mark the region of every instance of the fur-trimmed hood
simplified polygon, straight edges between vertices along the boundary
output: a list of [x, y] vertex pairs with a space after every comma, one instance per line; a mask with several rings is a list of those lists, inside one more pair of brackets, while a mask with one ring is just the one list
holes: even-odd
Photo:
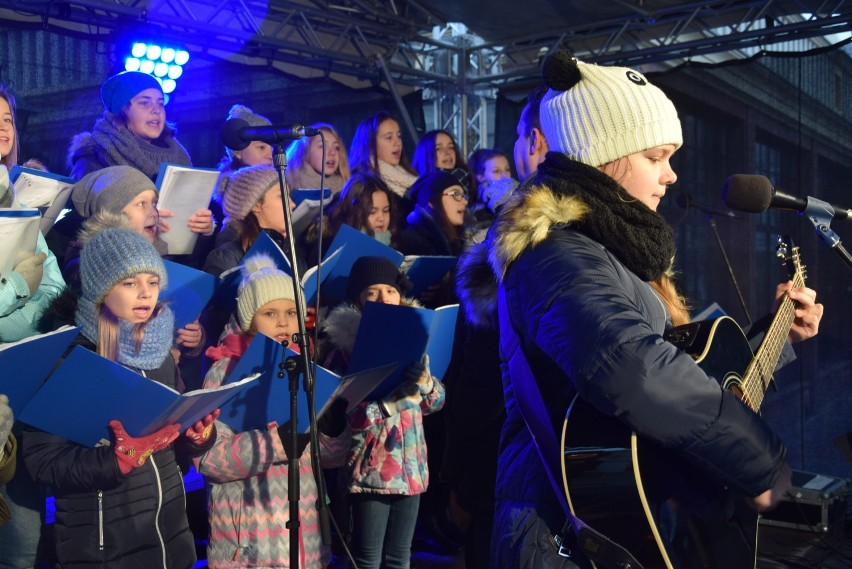
[[[324, 334], [328, 341], [334, 348], [342, 350], [347, 354], [351, 354], [353, 349], [362, 314], [362, 310], [352, 303], [342, 303], [331, 310], [320, 326], [320, 332]], [[399, 305], [419, 308], [423, 306], [414, 298], [402, 297]]]
[[511, 264], [526, 249], [537, 245], [546, 239], [551, 228], [558, 224], [567, 224], [581, 220], [590, 210], [577, 196], [557, 195], [546, 185], [533, 178], [519, 188], [504, 205], [484, 241], [472, 247], [460, 257], [457, 272], [457, 293], [469, 323], [477, 327], [496, 328], [497, 287]]

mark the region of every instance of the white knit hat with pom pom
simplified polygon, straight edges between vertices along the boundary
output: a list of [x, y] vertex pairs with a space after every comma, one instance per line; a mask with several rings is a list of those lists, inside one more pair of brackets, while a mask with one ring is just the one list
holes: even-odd
[[638, 152], [669, 144], [679, 148], [683, 141], [680, 121], [673, 103], [659, 88], [653, 85], [641, 74], [629, 68], [593, 65], [576, 60], [567, 52], [559, 51], [547, 56], [543, 66], [543, 79], [549, 89], [540, 106], [540, 120], [545, 138], [551, 150], [564, 153], [572, 159], [593, 167], [597, 167]]
[[265, 254], [257, 254], [244, 260], [242, 268], [242, 279], [238, 289], [237, 304], [237, 315], [240, 326], [243, 332], [249, 331], [253, 317], [264, 304], [278, 299], [295, 300], [293, 281], [292, 277], [279, 269], [272, 258]]

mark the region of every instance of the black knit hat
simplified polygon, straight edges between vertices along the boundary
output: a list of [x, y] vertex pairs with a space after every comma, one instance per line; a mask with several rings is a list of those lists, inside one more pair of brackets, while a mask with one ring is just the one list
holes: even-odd
[[430, 201], [436, 196], [441, 194], [447, 189], [453, 186], [462, 185], [456, 176], [446, 171], [435, 171], [426, 174], [417, 179], [408, 191], [408, 197], [414, 202], [422, 207], [427, 207]]
[[366, 288], [377, 284], [394, 286], [402, 295], [411, 289], [411, 282], [388, 258], [377, 256], [365, 256], [357, 259], [351, 268], [346, 287], [347, 297], [353, 302], [357, 304], [361, 294]]

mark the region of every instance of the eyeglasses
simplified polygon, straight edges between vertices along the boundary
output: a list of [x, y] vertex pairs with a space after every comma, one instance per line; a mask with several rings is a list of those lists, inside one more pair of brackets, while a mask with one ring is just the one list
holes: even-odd
[[452, 191], [442, 194], [446, 196], [451, 196], [454, 200], [460, 202], [469, 200], [469, 196], [467, 192], [460, 190], [452, 190]]

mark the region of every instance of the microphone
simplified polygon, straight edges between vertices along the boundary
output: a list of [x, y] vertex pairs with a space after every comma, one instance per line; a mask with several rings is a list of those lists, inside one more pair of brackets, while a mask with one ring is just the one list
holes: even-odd
[[694, 197], [687, 191], [682, 189], [678, 191], [676, 201], [679, 206], [684, 209], [694, 208], [706, 214], [735, 218], [737, 217], [732, 211], [726, 210], [702, 203], [694, 199]]
[[[724, 183], [722, 193], [723, 199], [728, 207], [740, 211], [752, 213], [759, 213], [771, 208], [788, 209], [804, 213], [808, 207], [808, 201], [816, 199], [811, 197], [802, 198], [786, 193], [774, 187], [768, 178], [758, 175], [736, 174], [728, 178]], [[852, 219], [852, 210], [831, 204], [824, 204], [834, 209], [833, 218], [840, 220]]]
[[252, 127], [243, 119], [234, 117], [225, 122], [220, 132], [221, 138], [225, 146], [234, 151], [242, 150], [248, 146], [250, 142], [255, 140], [274, 144], [290, 140], [299, 139], [305, 136], [314, 136], [320, 133], [319, 129], [299, 125], [281, 126], [262, 126]]

